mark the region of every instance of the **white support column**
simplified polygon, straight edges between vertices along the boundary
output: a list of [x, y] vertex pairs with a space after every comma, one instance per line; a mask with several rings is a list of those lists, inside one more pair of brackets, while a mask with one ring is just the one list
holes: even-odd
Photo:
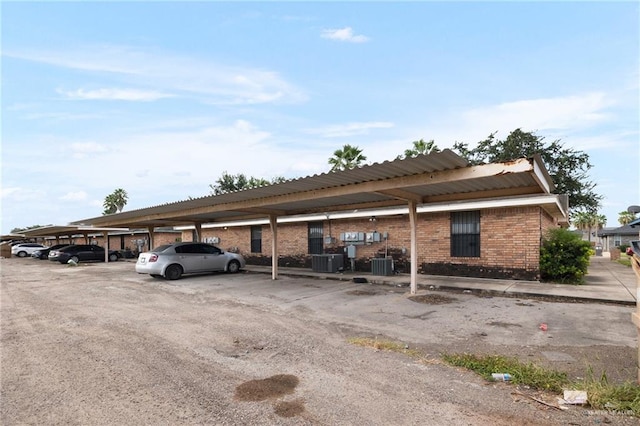
[[108, 233], [107, 231], [103, 231], [104, 244], [105, 256], [105, 262], [106, 264], [109, 260], [109, 242]]
[[410, 260], [411, 266], [410, 289], [411, 294], [417, 294], [417, 272], [418, 268], [417, 243], [417, 203], [411, 199], [408, 206], [409, 207], [410, 229], [411, 240], [410, 245]]
[[272, 280], [276, 280], [278, 277], [278, 249], [277, 226], [277, 215], [270, 215], [269, 218], [270, 227], [272, 235], [272, 248], [271, 252], [272, 256]]

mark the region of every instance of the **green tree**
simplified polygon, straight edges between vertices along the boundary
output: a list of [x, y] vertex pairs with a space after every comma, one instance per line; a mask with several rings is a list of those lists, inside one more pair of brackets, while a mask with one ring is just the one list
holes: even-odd
[[606, 224], [607, 219], [605, 215], [595, 213], [587, 212], [578, 212], [574, 214], [572, 222], [575, 227], [584, 233], [586, 231], [588, 236], [588, 240], [591, 241], [592, 234], [594, 229], [597, 231], [603, 228]]
[[117, 212], [121, 212], [128, 200], [128, 194], [124, 189], [118, 188], [112, 193], [106, 196], [103, 205], [104, 208], [103, 215], [113, 214]]
[[539, 136], [531, 132], [524, 132], [520, 129], [516, 129], [503, 140], [496, 139], [495, 132], [471, 150], [466, 143], [456, 142], [452, 148], [474, 165], [495, 162], [503, 162], [524, 157], [530, 157], [536, 154], [540, 154], [541, 158], [555, 185], [554, 194], [568, 194], [570, 207], [576, 211], [589, 212], [597, 212], [603, 197], [595, 192], [596, 185], [589, 180], [588, 172], [592, 168], [588, 154], [571, 148], [567, 148], [558, 140], [549, 143]]
[[626, 225], [636, 219], [636, 214], [628, 211], [621, 211], [623, 212], [619, 212], [619, 216], [618, 221], [622, 226]]
[[283, 182], [287, 179], [283, 177], [276, 177], [269, 181], [263, 178], [249, 177], [241, 173], [234, 175], [229, 174], [227, 171], [224, 171], [219, 179], [218, 178], [214, 184], [210, 184], [211, 192], [212, 195], [216, 195], [264, 186]]
[[440, 150], [435, 143], [434, 140], [431, 140], [426, 142], [422, 139], [412, 142], [412, 148], [404, 150], [404, 155], [400, 155], [396, 157], [396, 159], [417, 157], [415, 156], [429, 154], [435, 152], [440, 152]]
[[357, 147], [347, 144], [341, 149], [334, 151], [333, 156], [328, 159], [328, 162], [331, 167], [330, 171], [335, 171], [351, 169], [358, 167], [366, 160], [366, 156], [362, 155], [362, 150]]

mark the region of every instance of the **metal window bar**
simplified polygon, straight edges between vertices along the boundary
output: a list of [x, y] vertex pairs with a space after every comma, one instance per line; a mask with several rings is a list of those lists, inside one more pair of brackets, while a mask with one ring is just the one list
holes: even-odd
[[451, 212], [451, 257], [480, 257], [480, 211], [471, 211], [469, 212]]
[[324, 249], [323, 238], [323, 222], [308, 222], [308, 254], [323, 254]]

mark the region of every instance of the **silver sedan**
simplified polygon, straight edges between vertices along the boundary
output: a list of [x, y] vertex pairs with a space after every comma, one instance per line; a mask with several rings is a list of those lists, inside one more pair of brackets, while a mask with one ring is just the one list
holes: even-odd
[[236, 273], [245, 266], [245, 259], [239, 254], [224, 251], [217, 247], [206, 243], [190, 242], [178, 243], [160, 246], [148, 252], [141, 253], [138, 258], [135, 267], [136, 272], [142, 274], [149, 274], [155, 278], [163, 277], [170, 280], [179, 279], [183, 274], [204, 273], [223, 271], [231, 273]]

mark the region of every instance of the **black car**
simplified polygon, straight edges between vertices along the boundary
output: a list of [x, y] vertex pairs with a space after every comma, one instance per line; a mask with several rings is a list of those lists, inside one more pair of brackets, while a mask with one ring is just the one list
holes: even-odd
[[37, 259], [44, 260], [48, 259], [49, 254], [51, 250], [55, 250], [64, 247], [68, 246], [70, 244], [58, 244], [54, 245], [44, 249], [40, 249], [31, 254], [32, 257]]
[[[69, 245], [59, 249], [51, 250], [47, 258], [52, 261], [57, 261], [64, 264], [71, 260], [75, 263], [86, 261], [105, 261], [105, 252], [103, 247], [96, 245]], [[109, 261], [116, 261], [120, 258], [120, 254], [116, 251], [110, 249], [109, 254]]]

